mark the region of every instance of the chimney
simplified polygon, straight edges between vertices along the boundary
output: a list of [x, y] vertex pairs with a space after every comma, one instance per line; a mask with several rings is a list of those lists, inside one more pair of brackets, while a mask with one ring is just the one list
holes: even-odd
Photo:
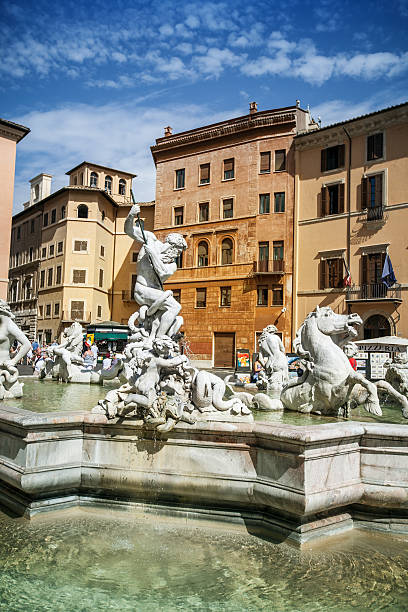
[[258, 109], [258, 106], [256, 102], [251, 102], [249, 105], [249, 111], [251, 115], [257, 113]]
[[300, 101], [298, 98], [296, 101], [296, 107], [299, 108], [300, 108]]
[[164, 128], [164, 137], [168, 137], [172, 135], [172, 127], [170, 126], [168, 126]]

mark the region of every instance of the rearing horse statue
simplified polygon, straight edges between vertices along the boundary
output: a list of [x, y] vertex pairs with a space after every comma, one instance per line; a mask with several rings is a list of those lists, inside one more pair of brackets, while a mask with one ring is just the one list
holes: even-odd
[[362, 324], [361, 318], [355, 313], [347, 315], [336, 314], [330, 307], [317, 307], [307, 317], [297, 333], [293, 344], [294, 350], [303, 360], [306, 364], [306, 370], [301, 378], [289, 382], [282, 391], [281, 400], [285, 408], [299, 412], [338, 416], [339, 410], [350, 401], [351, 394], [355, 385], [361, 385], [367, 392], [364, 407], [367, 411], [376, 415], [382, 414], [377, 393], [377, 388], [360, 373], [354, 371], [342, 349], [333, 341], [332, 336], [342, 333], [347, 333], [349, 337], [356, 337], [357, 331], [353, 326]]

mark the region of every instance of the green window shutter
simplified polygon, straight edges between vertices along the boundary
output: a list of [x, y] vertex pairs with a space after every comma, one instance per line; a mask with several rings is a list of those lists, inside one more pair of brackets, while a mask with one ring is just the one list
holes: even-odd
[[361, 209], [363, 210], [367, 209], [368, 189], [368, 181], [367, 177], [363, 177], [362, 179], [361, 188]]

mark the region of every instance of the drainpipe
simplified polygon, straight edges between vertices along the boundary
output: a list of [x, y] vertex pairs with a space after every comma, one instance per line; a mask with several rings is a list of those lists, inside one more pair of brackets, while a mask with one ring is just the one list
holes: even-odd
[[[347, 137], [349, 146], [348, 147], [348, 154], [347, 177], [347, 229], [346, 244], [347, 252], [346, 259], [348, 268], [351, 274], [351, 246], [350, 242], [351, 220], [351, 164], [352, 144], [352, 140], [347, 130], [343, 125], [343, 129]], [[350, 304], [348, 307], [348, 311], [350, 314], [351, 310]]]
[[111, 290], [111, 320], [113, 320], [114, 293], [114, 289], [115, 267], [115, 260], [116, 246], [117, 224], [117, 213], [118, 209], [116, 206], [115, 211], [114, 231], [113, 248], [113, 256], [112, 267]]

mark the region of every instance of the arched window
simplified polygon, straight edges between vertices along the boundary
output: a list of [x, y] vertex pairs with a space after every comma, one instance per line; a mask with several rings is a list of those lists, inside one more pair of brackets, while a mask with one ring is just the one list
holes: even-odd
[[61, 208], [61, 219], [64, 219], [66, 215], [66, 207], [64, 204]]
[[232, 264], [233, 260], [233, 243], [231, 239], [227, 238], [226, 238], [222, 241], [221, 250], [221, 264], [223, 265]]
[[82, 204], [78, 206], [77, 213], [77, 217], [80, 218], [88, 218], [88, 208], [86, 205]]
[[112, 177], [108, 175], [105, 178], [105, 191], [106, 191], [110, 194], [112, 191]]
[[37, 184], [34, 189], [35, 193], [35, 199], [38, 199], [39, 197], [39, 185]]
[[119, 194], [121, 195], [125, 195], [126, 193], [126, 182], [124, 179], [120, 179], [119, 182]]
[[207, 242], [203, 241], [198, 244], [198, 267], [204, 267], [208, 266], [209, 259], [208, 254], [208, 246]]
[[93, 187], [97, 187], [98, 185], [98, 176], [96, 172], [91, 172], [90, 177], [90, 186]]
[[385, 316], [379, 314], [370, 316], [365, 322], [364, 325], [364, 339], [368, 339], [382, 337], [391, 335], [391, 327], [389, 322]]

